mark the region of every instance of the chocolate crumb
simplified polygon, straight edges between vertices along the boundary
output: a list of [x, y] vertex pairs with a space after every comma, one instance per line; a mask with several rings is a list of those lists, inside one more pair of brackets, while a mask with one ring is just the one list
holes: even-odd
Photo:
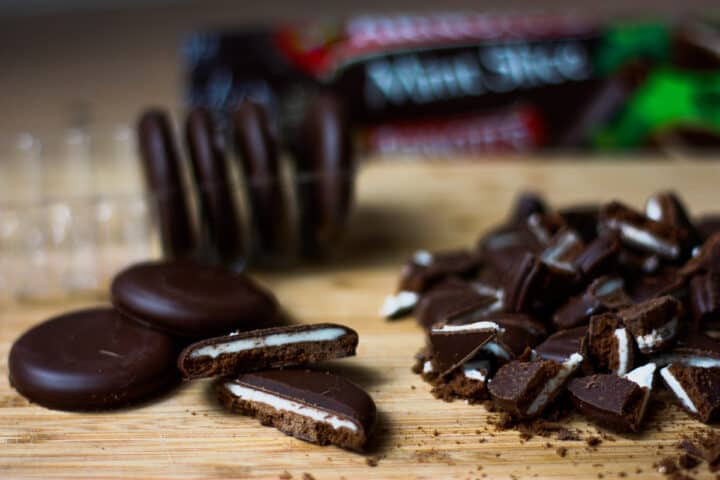
[[596, 447], [602, 443], [602, 439], [600, 437], [594, 436], [590, 436], [592, 437], [589, 437], [585, 440], [588, 446], [592, 447]]
[[279, 475], [279, 479], [282, 480], [290, 480], [293, 478], [291, 474], [286, 470], [284, 472]]
[[627, 477], [627, 473], [623, 471], [619, 472], [618, 471], [618, 476], [622, 478]]
[[561, 428], [557, 433], [557, 437], [556, 438], [561, 441], [575, 441], [580, 440], [580, 436], [576, 433], [569, 430], [565, 428]]
[[565, 447], [560, 447], [556, 449], [556, 453], [561, 457], [565, 457], [567, 454], [567, 448]]
[[366, 457], [366, 464], [371, 467], [377, 467], [379, 463], [380, 458], [377, 456]]
[[670, 475], [677, 472], [678, 468], [673, 458], [671, 457], [665, 457], [659, 462], [652, 466], [660, 473], [666, 475]]
[[686, 470], [689, 470], [697, 466], [700, 462], [700, 460], [686, 453], [679, 456], [678, 459], [678, 463], [680, 467]]
[[302, 480], [315, 480], [315, 478], [312, 474], [305, 472], [303, 472], [302, 476]]

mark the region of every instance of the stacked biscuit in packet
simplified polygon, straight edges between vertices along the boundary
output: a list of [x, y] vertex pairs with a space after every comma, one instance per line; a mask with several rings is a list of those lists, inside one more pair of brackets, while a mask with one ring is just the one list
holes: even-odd
[[[302, 131], [302, 141], [295, 141], [281, 137], [263, 105], [247, 100], [234, 106], [229, 124], [224, 126], [207, 108], [195, 107], [187, 113], [184, 124], [184, 142], [177, 142], [170, 116], [160, 108], [144, 111], [138, 122], [138, 141], [150, 201], [165, 257], [177, 259], [191, 258], [207, 263], [241, 268], [251, 259], [279, 265], [298, 256], [314, 258], [332, 254], [340, 243], [352, 203], [355, 167], [344, 102], [330, 93], [315, 96], [309, 103], [298, 128]], [[293, 164], [286, 169], [280, 152], [285, 147], [291, 155]], [[232, 171], [237, 170], [242, 180], [236, 185]], [[185, 172], [191, 173], [190, 189], [185, 184]], [[196, 216], [192, 207], [196, 202], [198, 206]]]
[[111, 286], [112, 307], [101, 307], [65, 313], [35, 326], [15, 341], [9, 356], [10, 383], [26, 398], [47, 408], [76, 411], [110, 410], [150, 400], [168, 392], [180, 379], [219, 377], [216, 387], [219, 400], [228, 410], [253, 416], [289, 435], [318, 444], [332, 444], [352, 450], [362, 450], [374, 428], [376, 408], [372, 398], [354, 383], [325, 369], [308, 368], [318, 362], [355, 355], [359, 337], [353, 329], [335, 324], [283, 325], [278, 304], [274, 296], [245, 275], [224, 269], [176, 261], [138, 263], [118, 273]]
[[386, 299], [380, 314], [393, 319], [412, 312], [427, 334], [426, 347], [419, 353], [414, 370], [432, 386], [433, 395], [448, 400], [459, 397], [475, 403], [490, 398], [496, 407], [520, 420], [544, 415], [559, 396], [568, 394], [577, 410], [592, 421], [618, 431], [640, 431], [650, 395], [663, 383], [681, 408], [702, 422], [712, 422], [720, 413], [720, 342], [712, 336], [720, 320], [720, 233], [717, 216], [692, 221], [676, 193], [662, 192], [649, 197], [644, 213], [618, 202], [550, 210], [541, 197], [528, 193], [520, 196], [507, 222], [482, 236], [475, 249], [433, 253], [419, 250], [403, 267], [397, 292]]

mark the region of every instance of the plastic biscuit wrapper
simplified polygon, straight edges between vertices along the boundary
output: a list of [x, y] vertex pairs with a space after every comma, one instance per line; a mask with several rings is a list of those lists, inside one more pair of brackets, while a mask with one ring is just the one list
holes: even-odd
[[182, 46], [187, 69], [187, 103], [226, 112], [248, 97], [268, 105], [277, 127], [291, 144], [308, 100], [320, 91], [333, 90], [346, 101], [358, 146], [369, 153], [429, 154], [519, 152], [553, 148], [581, 148], [593, 150], [622, 150], [643, 148], [710, 147], [720, 145], [720, 107], [713, 100], [720, 92], [720, 28], [710, 20], [690, 19], [667, 21], [603, 21], [572, 15], [492, 15], [477, 13], [437, 13], [351, 17], [343, 20], [295, 22], [248, 30], [200, 32], [189, 36]]

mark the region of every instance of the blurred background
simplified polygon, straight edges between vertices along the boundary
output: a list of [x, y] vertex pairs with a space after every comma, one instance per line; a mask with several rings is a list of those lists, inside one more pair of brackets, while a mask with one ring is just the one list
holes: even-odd
[[[141, 112], [150, 106], [166, 108], [178, 126], [188, 108], [202, 105], [215, 113], [222, 132], [227, 133], [227, 115], [247, 98], [265, 106], [286, 152], [297, 137], [307, 106], [321, 93], [330, 93], [345, 104], [357, 159], [458, 159], [482, 161], [507, 153], [533, 162], [569, 152], [580, 161], [602, 154], [653, 154], [655, 159], [715, 158], [720, 142], [720, 11], [716, 1], [607, 1], [603, 2], [500, 0], [481, 2], [450, 0], [441, 3], [426, 1], [267, 1], [261, 2], [166, 0], [88, 1], [0, 0], [0, 244], [0, 302], [4, 298], [46, 298], [100, 290], [117, 270], [129, 262], [163, 255], [153, 211], [158, 192], [148, 193], [140, 167], [134, 126]], [[195, 186], [186, 165], [183, 173], [197, 231], [204, 229]], [[230, 166], [232, 189], [241, 196], [239, 167]], [[354, 168], [341, 173], [344, 182], [354, 183]], [[300, 187], [289, 185], [287, 198]]]

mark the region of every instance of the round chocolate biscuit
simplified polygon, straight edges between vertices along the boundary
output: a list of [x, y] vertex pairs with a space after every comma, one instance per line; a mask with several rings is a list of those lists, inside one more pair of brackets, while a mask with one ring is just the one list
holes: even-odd
[[233, 114], [234, 142], [246, 180], [253, 233], [256, 239], [258, 249], [263, 253], [285, 252], [289, 246], [288, 235], [290, 231], [290, 218], [285, 189], [282, 180], [277, 141], [272, 132], [266, 109], [262, 105], [248, 101], [240, 104]]
[[178, 153], [176, 142], [168, 116], [163, 110], [149, 110], [142, 115], [138, 123], [138, 140], [147, 187], [151, 196], [151, 204], [156, 216], [163, 249], [166, 256], [173, 258], [186, 258], [194, 252], [195, 244], [195, 234], [193, 228], [186, 194], [183, 187], [181, 158]]
[[349, 126], [343, 105], [339, 98], [331, 94], [322, 94], [315, 98], [309, 105], [302, 127], [302, 137], [296, 148], [296, 161], [298, 173], [297, 188], [299, 200], [300, 234], [304, 253], [314, 257], [331, 251], [343, 233], [352, 202], [354, 178], [354, 160]]
[[119, 273], [112, 282], [111, 291], [113, 305], [127, 316], [143, 324], [184, 337], [200, 338], [227, 334], [235, 330], [249, 330], [273, 325], [277, 319], [278, 307], [273, 295], [259, 286], [245, 275], [221, 268], [202, 266], [188, 262], [175, 262], [169, 261], [140, 263], [130, 267]]
[[207, 109], [198, 107], [192, 110], [188, 115], [185, 128], [186, 141], [200, 202], [202, 214], [201, 221], [205, 229], [213, 256], [226, 263], [232, 263], [241, 259], [243, 248], [243, 241], [241, 225], [238, 216], [227, 166], [224, 151], [217, 138], [217, 129], [211, 113]]
[[149, 398], [174, 384], [179, 377], [176, 365], [177, 348], [174, 339], [168, 335], [142, 326], [125, 318], [114, 309], [101, 307], [71, 312], [50, 319], [30, 329], [15, 342], [9, 355], [9, 370], [10, 382], [18, 392], [32, 401], [48, 408], [64, 410], [100, 410], [116, 408]]

